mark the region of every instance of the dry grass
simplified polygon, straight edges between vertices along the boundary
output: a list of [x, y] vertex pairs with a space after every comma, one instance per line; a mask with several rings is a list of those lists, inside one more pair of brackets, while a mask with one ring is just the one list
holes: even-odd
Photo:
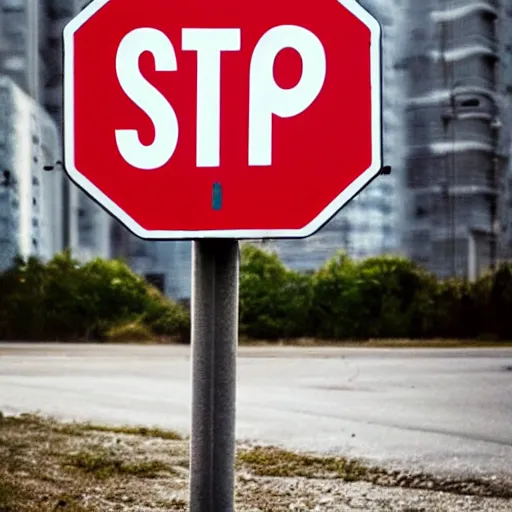
[[57, 428], [71, 429], [71, 433], [74, 430], [78, 435], [87, 432], [102, 432], [116, 434], [120, 434], [153, 438], [178, 441], [184, 439], [181, 435], [174, 431], [161, 429], [156, 427], [128, 426], [113, 426], [97, 425], [86, 423], [81, 424], [72, 424]]
[[[111, 427], [87, 424], [61, 423], [34, 415], [25, 414], [20, 416], [0, 416], [0, 512], [53, 512], [57, 511], [80, 512], [105, 512], [118, 509], [118, 504], [143, 504], [147, 501], [155, 510], [183, 511], [186, 501], [180, 496], [172, 496], [172, 492], [184, 494], [186, 490], [186, 478], [183, 474], [183, 459], [188, 457], [187, 443], [175, 432], [152, 428], [136, 427]], [[153, 497], [147, 488], [147, 481], [168, 482], [165, 492]]]
[[0, 410], [0, 420], [4, 428], [18, 425], [22, 427], [34, 426], [53, 431], [57, 433], [76, 436], [80, 436], [90, 432], [101, 432], [111, 434], [119, 434], [177, 441], [184, 439], [179, 433], [171, 430], [167, 430], [156, 427], [132, 426], [98, 425], [86, 422], [82, 423], [75, 422], [69, 423], [61, 423], [51, 418], [46, 418], [33, 414], [23, 414], [16, 416], [3, 416]]
[[69, 456], [66, 464], [83, 472], [93, 475], [97, 478], [104, 479], [116, 476], [135, 476], [141, 478], [155, 478], [168, 474], [176, 474], [173, 467], [159, 460], [139, 461], [130, 462], [125, 460], [112, 450], [107, 450], [101, 446], [99, 446], [80, 451]]
[[41, 497], [36, 490], [30, 489], [29, 486], [22, 486], [11, 480], [4, 480], [3, 474], [0, 483], [0, 512], [54, 512], [58, 511], [75, 512], [93, 512], [91, 508], [87, 507], [80, 503], [79, 499], [64, 493], [51, 496], [45, 495]]
[[[5, 417], [0, 414], [0, 512], [142, 512], [187, 511], [189, 442], [173, 432], [141, 427], [110, 427], [90, 424], [62, 423], [32, 415]], [[237, 450], [237, 511], [287, 512], [302, 499], [312, 504], [310, 508], [298, 508], [294, 510], [313, 510], [327, 487], [336, 500], [328, 511], [348, 510], [339, 506], [348, 492], [358, 493], [363, 491], [347, 486], [365, 483], [375, 486], [392, 497], [394, 485], [407, 488], [409, 493], [420, 492], [436, 496], [433, 491], [442, 490], [455, 495], [498, 496], [504, 499], [512, 499], [512, 488], [499, 486], [495, 481], [449, 481], [424, 475], [404, 474], [367, 466], [360, 461], [341, 457], [327, 457], [289, 452], [280, 448], [256, 446]], [[369, 503], [367, 508], [376, 511], [397, 509], [390, 505], [382, 509]], [[498, 501], [489, 510], [502, 511]], [[302, 482], [301, 487], [290, 488], [291, 482]], [[403, 501], [403, 492], [394, 494]], [[436, 505], [432, 510], [446, 509]]]
[[241, 337], [239, 342], [243, 346], [268, 347], [304, 347], [308, 348], [321, 347], [373, 348], [435, 348], [442, 349], [465, 348], [503, 348], [512, 347], [512, 341], [450, 339], [374, 339], [357, 341], [347, 340], [327, 340], [312, 338], [299, 338], [276, 340], [257, 340]]
[[238, 455], [239, 462], [247, 467], [253, 474], [261, 476], [284, 477], [329, 478], [340, 478], [346, 481], [364, 480], [368, 479], [371, 470], [359, 461], [342, 457], [325, 457], [306, 454], [300, 454], [288, 451], [275, 447], [256, 447], [249, 450], [241, 450]]

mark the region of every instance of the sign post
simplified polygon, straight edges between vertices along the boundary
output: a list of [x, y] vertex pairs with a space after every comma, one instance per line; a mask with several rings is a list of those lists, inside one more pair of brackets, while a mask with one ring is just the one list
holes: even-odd
[[233, 512], [234, 502], [235, 412], [236, 386], [236, 354], [238, 338], [238, 291], [239, 251], [238, 242], [229, 239], [195, 241], [193, 247], [192, 284], [192, 414], [190, 480], [190, 512]]
[[183, 2], [128, 0], [93, 0], [64, 28], [64, 159], [67, 176], [137, 236], [147, 240], [193, 240], [192, 311], [192, 415], [190, 502], [191, 512], [231, 512], [234, 507], [235, 410], [239, 254], [238, 239], [301, 238], [314, 234], [363, 188], [382, 172], [381, 114], [381, 31], [378, 22], [354, 0], [322, 0], [318, 1], [272, 0], [244, 3], [239, 0], [191, 0]]

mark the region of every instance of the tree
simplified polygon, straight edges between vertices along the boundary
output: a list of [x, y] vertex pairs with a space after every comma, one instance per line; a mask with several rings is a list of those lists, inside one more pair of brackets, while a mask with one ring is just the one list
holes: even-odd
[[240, 284], [240, 315], [241, 331], [248, 336], [256, 338], [271, 339], [286, 338], [306, 335], [310, 332], [309, 319], [309, 314], [312, 298], [312, 287], [311, 278], [286, 268], [275, 253], [271, 253], [251, 245], [245, 245], [242, 249]]
[[320, 337], [335, 339], [359, 338], [365, 329], [364, 323], [368, 316], [361, 292], [360, 274], [356, 264], [344, 253], [340, 252], [328, 262], [313, 276], [313, 295], [312, 318], [314, 332]]

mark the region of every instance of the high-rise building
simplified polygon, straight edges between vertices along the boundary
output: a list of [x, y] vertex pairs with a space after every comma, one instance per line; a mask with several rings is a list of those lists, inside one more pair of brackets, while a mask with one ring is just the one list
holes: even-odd
[[49, 258], [56, 252], [62, 250], [61, 223], [61, 208], [59, 191], [63, 175], [44, 172], [43, 167], [57, 158], [61, 151], [58, 130], [53, 120], [41, 106], [21, 89], [8, 77], [0, 75], [0, 166], [0, 270], [9, 267], [14, 257], [19, 255], [25, 258], [33, 255], [45, 259]]
[[[504, 144], [508, 146], [509, 156], [512, 152], [512, 137], [510, 136], [512, 131], [512, 2], [505, 2], [503, 10], [502, 33], [503, 43], [502, 47], [501, 70], [500, 70], [504, 93], [502, 113], [502, 118], [507, 129], [508, 139], [504, 139]], [[500, 216], [502, 233], [499, 254], [500, 260], [512, 260], [512, 159], [509, 158], [509, 162], [508, 171], [503, 179], [505, 183], [503, 196], [501, 202]]]
[[39, 4], [36, 0], [2, 0], [0, 4], [0, 20], [2, 39], [2, 56], [0, 64], [0, 74], [5, 74], [11, 77], [24, 92], [38, 101], [40, 89], [40, 79], [39, 72], [44, 73], [44, 65], [42, 56], [39, 51], [39, 28], [38, 24]]
[[500, 196], [507, 167], [508, 149], [504, 143], [504, 127], [500, 70], [500, 59], [503, 49], [503, 2], [496, 0], [425, 0], [410, 3], [408, 19], [408, 53], [406, 62], [409, 70], [408, 100], [406, 110], [408, 132], [407, 181], [407, 229], [405, 240], [408, 255], [440, 276], [466, 276], [472, 278], [497, 260], [500, 229]]
[[344, 250], [353, 258], [363, 258], [382, 254], [401, 253], [401, 228], [404, 217], [403, 188], [402, 180], [405, 154], [405, 132], [403, 122], [403, 101], [405, 96], [404, 81], [404, 69], [399, 65], [402, 61], [404, 22], [404, 0], [359, 0], [361, 4], [380, 22], [383, 36], [382, 42], [383, 94], [383, 129], [384, 163], [393, 167], [392, 175], [381, 175], [372, 182], [335, 217], [316, 234], [309, 238], [301, 240], [269, 241], [264, 244], [269, 248], [276, 251], [285, 263], [292, 268], [300, 270], [310, 270], [318, 267], [339, 250]]
[[[68, 180], [64, 180], [62, 190], [65, 205], [66, 223], [65, 243], [79, 260], [86, 261], [94, 257], [110, 258], [112, 254], [110, 233], [113, 221], [112, 217], [72, 183]], [[41, 0], [39, 4], [39, 23], [41, 35], [40, 46], [45, 56], [45, 80], [42, 100], [45, 106], [58, 122], [62, 133], [63, 68], [63, 42], [62, 35], [65, 25], [89, 2], [85, 0]], [[97, 165], [101, 165], [100, 156]]]
[[[62, 134], [62, 94], [63, 72], [62, 33], [65, 24], [88, 2], [75, 0], [0, 0], [0, 73], [11, 77], [22, 90], [48, 111], [57, 125], [59, 134]], [[77, 258], [86, 260], [94, 256], [110, 257], [110, 229], [112, 221], [110, 216], [63, 176], [62, 167], [57, 165], [53, 173], [62, 175], [54, 180], [59, 181], [61, 189], [58, 193], [62, 198], [61, 211], [62, 226], [57, 229], [59, 234], [63, 239], [63, 247], [69, 247]], [[61, 160], [61, 154], [56, 154], [56, 161]]]

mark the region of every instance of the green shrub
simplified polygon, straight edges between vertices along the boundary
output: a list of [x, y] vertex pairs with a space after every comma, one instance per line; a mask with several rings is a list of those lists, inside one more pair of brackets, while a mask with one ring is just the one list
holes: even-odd
[[277, 255], [258, 248], [252, 245], [245, 245], [242, 249], [240, 281], [240, 322], [242, 334], [252, 338], [269, 339], [287, 338], [306, 335], [310, 332], [309, 315], [312, 299], [312, 285], [310, 277], [287, 269], [279, 259]]
[[57, 255], [45, 264], [32, 257], [26, 262], [18, 258], [13, 267], [0, 276], [0, 339], [25, 340], [102, 340], [107, 338], [112, 328], [124, 324], [128, 325], [138, 319], [156, 334], [164, 334], [185, 336], [188, 325], [187, 312], [172, 302], [167, 300], [121, 261], [95, 259], [81, 266], [68, 251]]
[[366, 321], [368, 316], [361, 292], [360, 286], [361, 284], [359, 272], [356, 264], [344, 253], [339, 253], [313, 275], [313, 301], [311, 314], [313, 330], [318, 337], [337, 339], [360, 337], [365, 326], [361, 323]]
[[410, 329], [407, 337], [412, 338], [433, 338], [438, 336], [436, 313], [437, 306], [435, 297], [438, 284], [438, 279], [434, 276], [418, 268], [417, 273], [419, 281], [419, 286], [415, 293], [410, 306]]
[[471, 304], [471, 310], [466, 314], [465, 323], [474, 337], [489, 339], [495, 339], [498, 335], [498, 330], [495, 324], [494, 317], [495, 313], [492, 309], [493, 305], [491, 301], [491, 295], [494, 277], [492, 273], [488, 272], [470, 286], [469, 292]]
[[36, 258], [30, 258], [25, 262], [21, 258], [17, 258], [12, 268], [0, 275], [0, 335], [2, 339], [19, 339], [30, 340], [35, 338], [48, 327], [47, 309], [48, 304], [45, 298], [46, 281], [45, 266]]
[[[276, 255], [249, 244], [243, 246], [240, 277], [240, 324], [242, 336], [254, 339], [273, 339], [303, 337], [331, 339], [404, 338], [512, 338], [512, 263], [504, 263], [472, 284], [460, 279], [441, 280], [406, 259], [397, 257], [375, 257], [357, 263], [340, 252], [313, 274], [304, 274], [287, 269]], [[67, 251], [44, 263], [35, 258], [24, 261], [18, 257], [10, 269], [0, 274], [0, 340], [78, 340], [145, 341], [155, 337], [176, 339], [184, 343], [190, 342], [190, 315], [187, 308], [166, 298], [122, 262], [96, 259], [81, 266]]]
[[489, 293], [489, 317], [491, 324], [489, 329], [503, 339], [512, 339], [512, 263], [502, 263], [496, 270], [492, 276]]
[[439, 337], [454, 338], [462, 338], [470, 336], [473, 334], [469, 328], [468, 320], [471, 309], [470, 285], [464, 281], [452, 278], [445, 280], [439, 282], [435, 296], [437, 329]]
[[422, 289], [425, 283], [425, 277], [415, 264], [409, 260], [400, 257], [382, 256], [367, 259], [358, 264], [360, 293], [365, 306], [364, 310], [365, 318], [361, 319], [362, 330], [359, 335], [366, 337], [401, 338], [409, 336], [412, 329], [412, 324], [415, 319], [415, 300], [417, 295]]
[[172, 337], [183, 343], [188, 343], [190, 340], [190, 314], [184, 307], [162, 296], [156, 288], [150, 287], [149, 292], [150, 299], [141, 320], [156, 334], [160, 336]]
[[144, 342], [153, 340], [155, 337], [150, 328], [139, 321], [132, 321], [113, 326], [106, 331], [106, 340], [110, 342]]

